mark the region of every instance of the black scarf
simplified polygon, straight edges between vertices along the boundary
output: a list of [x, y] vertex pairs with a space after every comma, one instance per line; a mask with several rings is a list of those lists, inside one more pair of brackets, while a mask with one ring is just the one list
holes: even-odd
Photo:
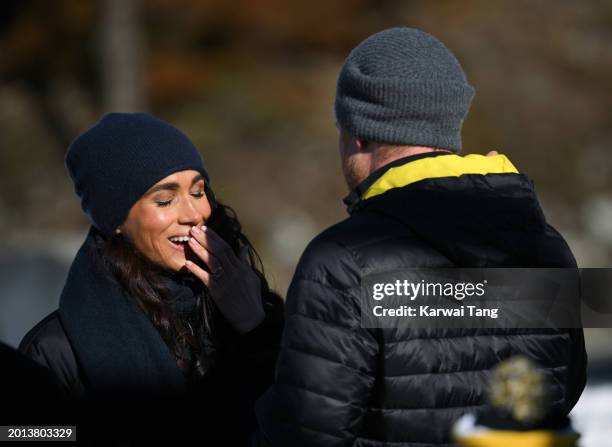
[[[60, 299], [59, 315], [92, 396], [108, 400], [128, 398], [135, 395], [156, 396], [176, 396], [182, 394], [186, 387], [185, 377], [178, 367], [175, 358], [150, 320], [106, 269], [101, 261], [98, 249], [100, 235], [92, 226], [72, 265]], [[183, 286], [176, 286], [183, 311], [187, 311], [191, 303], [190, 289]]]

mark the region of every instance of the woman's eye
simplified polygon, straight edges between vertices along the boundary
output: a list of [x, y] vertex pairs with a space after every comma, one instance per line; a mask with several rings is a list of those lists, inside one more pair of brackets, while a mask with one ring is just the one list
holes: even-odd
[[198, 192], [193, 192], [192, 195], [193, 197], [200, 198], [204, 196], [204, 192], [202, 191], [196, 191]]
[[156, 203], [159, 207], [164, 207], [169, 205], [172, 201], [172, 199], [167, 199], [169, 200], [157, 200]]

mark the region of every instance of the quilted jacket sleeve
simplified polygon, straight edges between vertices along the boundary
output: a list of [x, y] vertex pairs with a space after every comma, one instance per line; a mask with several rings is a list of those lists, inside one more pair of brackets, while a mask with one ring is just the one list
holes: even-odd
[[83, 380], [80, 374], [76, 358], [59, 318], [58, 312], [54, 311], [29, 331], [20, 343], [19, 350], [22, 354], [50, 370], [55, 378], [61, 385], [68, 397], [74, 399], [82, 399], [86, 397], [86, 392]]
[[378, 345], [372, 332], [360, 326], [358, 269], [348, 254], [341, 247], [319, 243], [315, 240], [303, 256], [288, 293], [286, 322], [273, 386], [260, 400], [257, 407], [261, 444], [275, 446], [351, 446], [362, 422], [365, 407], [374, 384]]

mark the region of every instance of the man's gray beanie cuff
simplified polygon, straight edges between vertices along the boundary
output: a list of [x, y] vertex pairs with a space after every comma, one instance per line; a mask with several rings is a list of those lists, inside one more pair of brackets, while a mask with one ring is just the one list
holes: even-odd
[[335, 105], [336, 118], [340, 126], [357, 138], [389, 144], [424, 146], [459, 151], [461, 147], [461, 128], [475, 91], [467, 82], [464, 72], [456, 58], [439, 40], [428, 34], [412, 28], [393, 28], [372, 35], [353, 50], [343, 65], [338, 81]]

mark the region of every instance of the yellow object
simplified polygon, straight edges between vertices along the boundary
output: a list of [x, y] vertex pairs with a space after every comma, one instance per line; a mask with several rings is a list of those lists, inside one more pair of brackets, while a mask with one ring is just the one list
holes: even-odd
[[401, 166], [389, 169], [385, 174], [372, 184], [362, 196], [363, 200], [379, 195], [390, 189], [405, 186], [428, 178], [457, 177], [467, 174], [492, 174], [511, 173], [518, 174], [518, 170], [505, 155], [487, 156], [476, 154], [462, 156], [451, 154], [419, 159]]
[[[494, 368], [489, 382], [488, 399], [492, 408], [487, 411], [502, 411], [506, 418], [510, 421], [529, 423], [533, 427], [541, 426], [543, 420], [550, 409], [551, 400], [545, 391], [545, 385], [543, 373], [538, 370], [536, 364], [525, 356], [520, 355], [509, 358], [501, 362]], [[452, 432], [454, 441], [464, 447], [575, 447], [580, 435], [573, 430], [569, 421], [566, 428], [562, 430], [545, 430], [541, 428], [528, 431], [498, 430], [494, 428], [478, 424], [477, 414], [467, 413], [456, 421]]]
[[541, 420], [545, 415], [549, 407], [549, 396], [546, 396], [544, 378], [541, 372], [537, 370], [535, 364], [526, 357], [518, 355], [507, 359], [496, 366], [493, 371], [488, 392], [491, 405], [496, 408], [503, 409], [511, 414], [514, 421], [532, 423]]
[[484, 431], [465, 436], [455, 436], [454, 441], [465, 447], [574, 447], [579, 436], [577, 433], [563, 434], [547, 431], [529, 431], [525, 432], [507, 431]]

